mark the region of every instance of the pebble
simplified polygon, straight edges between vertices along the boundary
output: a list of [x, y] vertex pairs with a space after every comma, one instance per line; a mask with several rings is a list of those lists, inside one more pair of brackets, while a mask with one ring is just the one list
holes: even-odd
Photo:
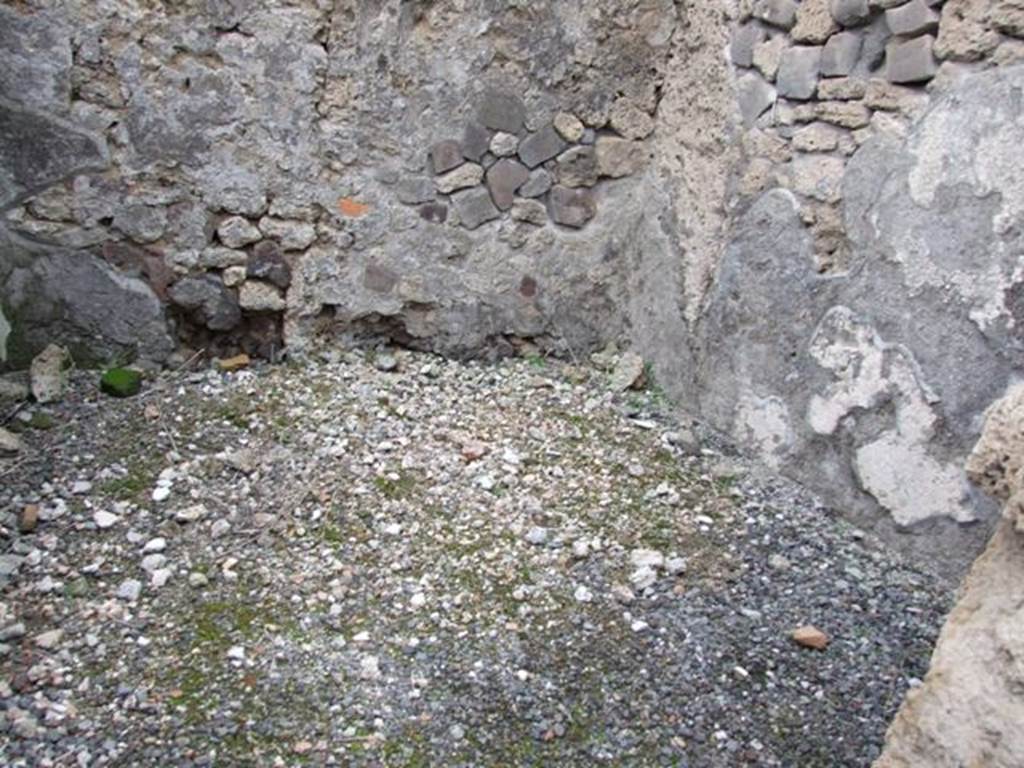
[[538, 546], [546, 544], [549, 538], [549, 532], [546, 528], [540, 527], [532, 527], [527, 532], [525, 536], [526, 541], [533, 545]]
[[211, 525], [211, 536], [216, 539], [224, 536], [230, 531], [231, 527], [230, 523], [224, 519], [218, 519]]
[[118, 516], [109, 512], [103, 511], [98, 511], [94, 513], [93, 518], [94, 522], [99, 529], [107, 529], [117, 524], [121, 520]]
[[154, 502], [160, 503], [168, 499], [171, 494], [171, 489], [169, 485], [165, 486], [158, 486], [153, 491], [151, 497]]
[[577, 602], [588, 603], [593, 600], [593, 593], [586, 586], [580, 585], [574, 590], [574, 597]]
[[136, 601], [140, 595], [142, 587], [142, 583], [135, 579], [127, 579], [120, 584], [117, 591], [117, 598], [131, 602]]
[[666, 560], [664, 566], [667, 573], [673, 576], [678, 576], [684, 573], [687, 567], [687, 561], [681, 557], [673, 557]]
[[804, 625], [794, 630], [791, 634], [792, 639], [799, 645], [804, 647], [821, 650], [825, 649], [829, 645], [830, 637], [813, 625]]
[[379, 666], [379, 659], [375, 656], [364, 656], [360, 661], [360, 675], [361, 679], [369, 681], [376, 681], [380, 679], [381, 673]]
[[162, 552], [166, 549], [167, 543], [165, 538], [161, 537], [156, 537], [149, 540], [144, 546], [142, 550], [144, 554], [157, 553]]
[[176, 511], [175, 516], [176, 522], [186, 524], [196, 522], [202, 518], [207, 514], [207, 510], [205, 506], [197, 504]]
[[7, 642], [19, 639], [26, 634], [26, 629], [24, 624], [19, 622], [6, 625], [0, 632], [0, 642]]
[[197, 572], [189, 573], [188, 581], [190, 586], [194, 588], [200, 588], [207, 585], [209, 582], [208, 578], [203, 573]]
[[648, 566], [644, 566], [633, 571], [630, 577], [630, 582], [635, 589], [643, 590], [654, 585], [657, 580], [657, 574], [655, 570]]
[[659, 569], [663, 567], [665, 562], [664, 557], [661, 553], [654, 550], [646, 549], [635, 549], [630, 554], [630, 562], [633, 567], [637, 569], [644, 568], [655, 569]]
[[72, 485], [71, 492], [75, 495], [84, 495], [89, 493], [92, 489], [92, 483], [87, 481], [77, 481]]
[[18, 529], [21, 534], [28, 534], [34, 532], [38, 524], [40, 513], [40, 509], [38, 505], [32, 504], [23, 506], [18, 521]]
[[154, 553], [144, 556], [141, 562], [141, 568], [151, 574], [152, 572], [162, 568], [167, 563], [167, 557], [160, 553]]
[[62, 639], [64, 634], [63, 630], [59, 629], [54, 629], [35, 636], [34, 641], [35, 645], [41, 648], [48, 650], [52, 649], [58, 645]]

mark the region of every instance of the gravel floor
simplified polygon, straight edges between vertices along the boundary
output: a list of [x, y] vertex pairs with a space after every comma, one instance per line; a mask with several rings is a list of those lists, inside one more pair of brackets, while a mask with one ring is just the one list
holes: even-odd
[[[29, 447], [20, 459], [0, 459], [0, 579], [0, 765], [681, 766], [868, 766], [907, 687], [921, 676], [950, 596], [945, 583], [900, 561], [788, 483], [762, 478], [696, 425], [672, 420], [658, 391], [612, 395], [604, 371], [524, 359], [493, 365], [456, 363], [404, 353], [397, 358], [349, 355], [313, 364], [169, 375], [129, 400], [100, 396], [92, 375], [78, 374], [63, 404], [22, 410], [13, 420]], [[833, 638], [824, 651], [797, 646], [790, 633], [812, 623]], [[35, 531], [18, 532], [27, 505], [39, 508]]]

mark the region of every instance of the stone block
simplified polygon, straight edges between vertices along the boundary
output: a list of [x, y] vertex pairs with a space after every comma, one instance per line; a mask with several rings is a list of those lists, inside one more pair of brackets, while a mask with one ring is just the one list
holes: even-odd
[[559, 186], [554, 186], [549, 194], [548, 203], [551, 220], [558, 224], [574, 228], [581, 228], [596, 215], [596, 202], [589, 190], [575, 189]]
[[753, 11], [753, 16], [767, 24], [789, 30], [795, 25], [798, 5], [794, 0], [756, 0]]
[[547, 210], [543, 203], [536, 200], [516, 200], [511, 209], [511, 217], [515, 220], [541, 227], [546, 225], [548, 221], [548, 217]]
[[203, 250], [199, 257], [199, 265], [208, 269], [224, 269], [231, 266], [235, 266], [245, 264], [247, 259], [247, 254], [243, 251], [224, 247], [212, 246]]
[[211, 330], [220, 331], [232, 330], [241, 321], [241, 313], [237, 301], [220, 280], [210, 274], [201, 276], [184, 278], [169, 288], [169, 298], [176, 305], [192, 313], [195, 319]]
[[597, 183], [599, 175], [595, 148], [588, 146], [573, 147], [556, 158], [556, 174], [560, 185], [567, 187], [592, 187]]
[[599, 175], [612, 178], [619, 178], [636, 173], [643, 167], [645, 158], [644, 147], [642, 143], [616, 137], [599, 136], [595, 146]]
[[567, 145], [552, 125], [548, 124], [535, 133], [529, 135], [520, 143], [518, 154], [523, 163], [529, 168], [534, 168], [546, 161], [555, 157], [565, 149]]
[[284, 251], [303, 251], [316, 241], [316, 231], [313, 225], [307, 222], [287, 220], [266, 216], [259, 221], [259, 228], [266, 237], [276, 240]]
[[520, 141], [516, 135], [499, 131], [492, 138], [489, 147], [489, 151], [497, 158], [513, 156], [516, 152]]
[[871, 111], [862, 104], [855, 101], [822, 101], [813, 106], [813, 116], [822, 121], [853, 130], [867, 126], [871, 120]]
[[782, 54], [787, 46], [787, 38], [783, 35], [778, 35], [759, 44], [754, 48], [753, 60], [754, 66], [768, 82], [774, 82], [777, 75]]
[[626, 138], [631, 139], [642, 139], [650, 135], [654, 129], [654, 122], [651, 116], [631, 99], [621, 97], [614, 102], [610, 115], [609, 122], [613, 129]]
[[947, 0], [942, 10], [939, 30], [934, 53], [943, 60], [964, 61], [977, 61], [987, 57], [996, 49], [1002, 39], [998, 31], [990, 27], [991, 3], [986, 0]]
[[248, 219], [238, 216], [231, 216], [221, 222], [217, 228], [217, 233], [220, 240], [226, 247], [234, 249], [242, 248], [262, 239], [263, 235]]
[[837, 31], [838, 27], [830, 12], [827, 0], [802, 0], [798, 10], [796, 23], [789, 33], [793, 42], [819, 45], [826, 42], [833, 33]]
[[748, 23], [737, 27], [733, 30], [730, 42], [730, 56], [735, 66], [747, 68], [753, 66], [753, 55], [755, 47], [765, 40], [765, 31], [761, 26], [755, 23]]
[[550, 173], [541, 167], [531, 171], [528, 179], [518, 190], [519, 195], [526, 198], [534, 198], [542, 196], [548, 192], [553, 185], [553, 181]]
[[840, 132], [838, 128], [824, 123], [813, 123], [795, 131], [792, 140], [793, 149], [804, 152], [827, 152], [836, 149], [838, 145]]
[[484, 126], [493, 130], [500, 130], [508, 133], [519, 134], [523, 129], [525, 118], [525, 108], [521, 100], [513, 95], [492, 90], [485, 93], [482, 98], [478, 113], [479, 122]]
[[463, 226], [469, 229], [475, 229], [488, 221], [498, 218], [501, 213], [495, 206], [488, 190], [483, 187], [476, 187], [456, 193], [452, 197], [452, 202]]
[[990, 23], [997, 29], [1005, 34], [1018, 38], [1024, 38], [1024, 0], [997, 0], [989, 15]]
[[479, 163], [489, 147], [491, 138], [491, 131], [484, 126], [474, 122], [469, 122], [465, 127], [461, 144], [462, 153], [465, 158], [474, 162]]
[[582, 122], [574, 114], [563, 112], [559, 112], [555, 117], [553, 121], [554, 128], [565, 141], [572, 143], [580, 142], [584, 136], [585, 128]]
[[482, 167], [474, 163], [467, 162], [462, 165], [434, 179], [435, 186], [438, 191], [445, 194], [450, 194], [458, 190], [478, 185], [483, 179], [484, 171]]
[[928, 34], [906, 41], [891, 41], [886, 49], [886, 79], [892, 83], [919, 83], [928, 81], [934, 77], [938, 67], [933, 51], [934, 38]]
[[867, 88], [865, 81], [855, 78], [841, 77], [839, 78], [824, 79], [819, 81], [817, 94], [819, 99], [826, 100], [855, 100], [864, 98]]
[[529, 172], [520, 162], [507, 158], [503, 158], [495, 163], [486, 173], [486, 184], [495, 205], [499, 210], [508, 210], [512, 205], [515, 191], [529, 179]]
[[429, 222], [439, 224], [444, 223], [447, 219], [448, 207], [442, 203], [433, 202], [422, 205], [419, 209], [419, 214], [422, 219]]
[[737, 94], [740, 111], [744, 126], [748, 128], [752, 127], [759, 116], [772, 106], [776, 100], [776, 90], [759, 75], [751, 72], [741, 76], [737, 82]]
[[844, 27], [855, 27], [867, 23], [871, 15], [871, 11], [867, 0], [830, 0], [830, 11], [837, 23]]
[[432, 179], [420, 176], [403, 178], [397, 183], [396, 194], [400, 202], [411, 205], [432, 201], [435, 197], [436, 193], [435, 185]]
[[280, 288], [286, 288], [290, 285], [292, 276], [290, 265], [276, 242], [265, 240], [255, 246], [246, 266], [247, 276], [268, 281]]
[[832, 36], [824, 46], [820, 66], [820, 72], [823, 77], [829, 77], [846, 76], [852, 72], [860, 56], [862, 44], [862, 35], [856, 32], [842, 32]]
[[886, 22], [890, 30], [894, 35], [905, 36], [915, 36], [925, 32], [935, 32], [938, 28], [940, 15], [922, 0], [912, 0], [904, 5], [885, 11]]
[[807, 100], [813, 98], [816, 91], [822, 53], [822, 48], [818, 46], [795, 46], [785, 50], [782, 56], [776, 82], [776, 87], [780, 96], [796, 100]]
[[458, 167], [465, 162], [460, 144], [455, 140], [443, 140], [432, 145], [429, 152], [432, 169], [435, 175], [442, 174]]
[[239, 306], [244, 310], [252, 312], [275, 312], [284, 310], [286, 306], [285, 300], [280, 290], [271, 284], [253, 280], [247, 280], [239, 287]]

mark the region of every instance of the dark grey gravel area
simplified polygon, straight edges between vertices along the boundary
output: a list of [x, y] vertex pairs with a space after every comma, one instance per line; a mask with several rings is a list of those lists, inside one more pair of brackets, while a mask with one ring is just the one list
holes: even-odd
[[[932, 643], [952, 597], [947, 584], [899, 559], [791, 484], [763, 476], [694, 423], [672, 416], [657, 389], [612, 394], [607, 371], [526, 358], [494, 365], [464, 364], [402, 352], [218, 373], [165, 374], [135, 398], [116, 401], [99, 394], [93, 374], [78, 373], [62, 404], [23, 407], [8, 425], [21, 429], [24, 453], [0, 461], [0, 691], [0, 764], [15, 766], [146, 766], [327, 765], [350, 766], [867, 766], [878, 753], [888, 723], [906, 690], [925, 672]], [[809, 623], [831, 636], [825, 651], [799, 647], [789, 635]], [[19, 533], [19, 519], [30, 504], [40, 512], [34, 531]]]

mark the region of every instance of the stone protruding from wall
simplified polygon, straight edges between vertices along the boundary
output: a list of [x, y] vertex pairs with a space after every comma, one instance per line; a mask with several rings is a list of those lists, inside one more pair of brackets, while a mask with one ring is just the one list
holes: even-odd
[[965, 469], [969, 479], [1002, 504], [1004, 516], [1012, 522], [1017, 532], [1024, 535], [1024, 385], [1018, 385], [987, 411], [984, 432], [968, 459]]
[[984, 432], [967, 464], [968, 475], [1005, 505], [1003, 518], [983, 555], [973, 565], [961, 589], [960, 597], [941, 632], [924, 684], [911, 690], [887, 734], [885, 750], [873, 768], [962, 768], [969, 765], [990, 768], [1019, 768], [1024, 762], [1024, 620], [1024, 531], [1021, 526], [1020, 499], [1024, 498], [1024, 387], [1018, 385], [988, 411]]

